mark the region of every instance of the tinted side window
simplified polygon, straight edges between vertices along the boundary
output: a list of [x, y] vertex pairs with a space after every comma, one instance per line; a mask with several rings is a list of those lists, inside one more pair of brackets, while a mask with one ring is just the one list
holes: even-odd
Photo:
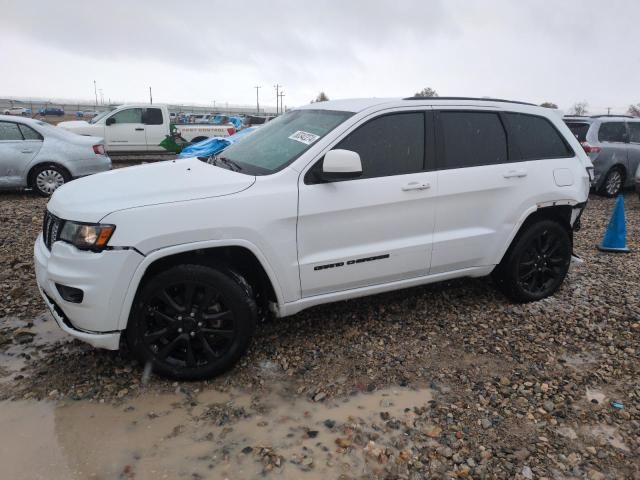
[[144, 116], [144, 123], [148, 125], [163, 125], [163, 119], [162, 110], [158, 108], [146, 108]]
[[506, 133], [498, 114], [487, 112], [468, 112], [442, 111], [440, 113], [445, 161], [444, 168], [448, 169], [504, 163], [508, 161]]
[[509, 126], [510, 140], [514, 143], [515, 149], [519, 160], [526, 160], [569, 157], [573, 156], [573, 152], [566, 143], [561, 135], [549, 120], [543, 117], [517, 113], [504, 113]]
[[371, 120], [351, 133], [334, 148], [355, 151], [360, 155], [364, 174], [359, 178], [369, 178], [414, 173], [423, 170], [424, 158], [425, 134], [424, 113], [401, 113], [387, 115]]
[[32, 128], [27, 126], [23, 124], [19, 124], [19, 128], [25, 140], [42, 140], [42, 136]]
[[129, 109], [123, 110], [114, 114], [111, 118], [114, 118], [116, 124], [141, 123], [142, 123], [142, 109], [138, 108]]
[[599, 129], [598, 136], [599, 141], [604, 142], [625, 142], [627, 138], [626, 126], [624, 122], [606, 122], [601, 124]]
[[12, 141], [18, 140], [22, 141], [23, 139], [22, 135], [18, 127], [15, 123], [5, 122], [0, 122], [0, 141]]
[[629, 122], [628, 124], [630, 136], [630, 142], [636, 143], [640, 143], [640, 122]]

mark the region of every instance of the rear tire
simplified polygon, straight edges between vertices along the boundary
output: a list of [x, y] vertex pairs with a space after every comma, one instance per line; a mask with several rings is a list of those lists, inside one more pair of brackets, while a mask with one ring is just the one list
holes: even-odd
[[607, 197], [614, 197], [618, 195], [622, 190], [624, 186], [625, 179], [625, 175], [623, 170], [619, 167], [613, 167], [608, 171], [602, 184], [599, 190], [600, 194]]
[[44, 165], [36, 167], [36, 168], [31, 175], [31, 180], [30, 185], [33, 190], [40, 195], [46, 197], [50, 196], [60, 187], [69, 181], [71, 178], [68, 172], [64, 169], [56, 165]]
[[141, 363], [151, 365], [152, 370], [160, 375], [182, 380], [194, 380], [210, 378], [219, 375], [234, 365], [247, 349], [255, 329], [257, 310], [252, 291], [242, 277], [230, 270], [219, 270], [205, 266], [188, 264], [173, 267], [156, 275], [146, 282], [137, 296], [132, 311], [126, 333], [129, 347]]
[[571, 260], [572, 244], [570, 233], [561, 225], [557, 222], [552, 220], [540, 220], [524, 228], [527, 228], [518, 234], [501, 263], [494, 271], [492, 275], [498, 287], [510, 300], [520, 303], [535, 301], [550, 296], [558, 290], [567, 274]]

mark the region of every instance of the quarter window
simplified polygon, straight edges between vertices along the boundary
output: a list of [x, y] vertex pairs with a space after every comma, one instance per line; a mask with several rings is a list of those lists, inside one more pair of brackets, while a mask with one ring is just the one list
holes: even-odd
[[636, 143], [640, 143], [640, 122], [636, 123], [637, 122], [629, 122], [628, 124], [630, 136], [630, 142]]
[[601, 124], [599, 129], [598, 136], [599, 141], [604, 142], [623, 142], [627, 141], [627, 137], [626, 124], [623, 122], [606, 122]]
[[415, 173], [423, 170], [424, 164], [425, 130], [424, 113], [408, 113], [390, 114], [373, 119], [351, 133], [334, 148], [350, 150], [358, 153], [361, 159], [363, 171], [361, 178], [370, 178]]
[[116, 124], [137, 124], [142, 123], [142, 108], [131, 108], [133, 109], [128, 109], [115, 113], [112, 117], [115, 121]]
[[5, 122], [0, 122], [0, 141], [14, 141], [18, 140], [22, 141], [23, 139], [22, 135], [18, 127], [15, 123]]
[[19, 128], [24, 138], [24, 140], [42, 140], [42, 136], [37, 132], [35, 130], [28, 126], [23, 124], [19, 124]]
[[546, 118], [537, 116], [517, 113], [504, 113], [509, 126], [510, 142], [513, 142], [516, 152], [517, 160], [533, 160], [538, 159], [572, 157], [573, 153], [555, 127]]
[[489, 112], [470, 112], [440, 111], [445, 162], [444, 168], [450, 169], [504, 163], [508, 161], [506, 133], [498, 114]]

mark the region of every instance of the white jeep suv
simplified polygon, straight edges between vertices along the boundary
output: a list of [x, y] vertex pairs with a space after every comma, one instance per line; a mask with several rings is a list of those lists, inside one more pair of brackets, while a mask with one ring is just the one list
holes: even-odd
[[197, 159], [175, 160], [117, 170], [75, 181], [57, 190], [48, 203], [42, 232], [35, 244], [36, 278], [45, 301], [62, 330], [95, 346], [117, 350], [124, 336], [134, 354], [160, 374], [188, 380], [214, 376], [231, 367], [248, 347], [258, 317], [270, 311], [281, 318], [315, 305], [460, 277], [492, 276], [501, 290], [515, 302], [535, 301], [553, 294], [566, 276], [572, 253], [572, 236], [588, 197], [590, 160], [561, 118], [548, 109], [522, 103], [488, 99], [450, 98], [410, 98], [406, 99], [362, 99], [317, 103], [288, 112], [236, 143], [208, 163]]

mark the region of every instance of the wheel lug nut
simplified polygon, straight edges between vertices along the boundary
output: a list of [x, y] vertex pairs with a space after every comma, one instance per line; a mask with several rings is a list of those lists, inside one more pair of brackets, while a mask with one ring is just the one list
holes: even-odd
[[191, 312], [190, 315], [190, 317], [195, 317], [195, 312]]
[[198, 322], [197, 326], [200, 327], [202, 327], [203, 323], [202, 325], [202, 322]]
[[182, 320], [182, 316], [178, 316], [177, 319], [177, 320], [181, 321]]
[[191, 333], [190, 331], [190, 336], [193, 337], [195, 336], [195, 332], [193, 330]]
[[183, 329], [182, 328], [178, 328], [178, 333], [182, 333], [183, 331]]

